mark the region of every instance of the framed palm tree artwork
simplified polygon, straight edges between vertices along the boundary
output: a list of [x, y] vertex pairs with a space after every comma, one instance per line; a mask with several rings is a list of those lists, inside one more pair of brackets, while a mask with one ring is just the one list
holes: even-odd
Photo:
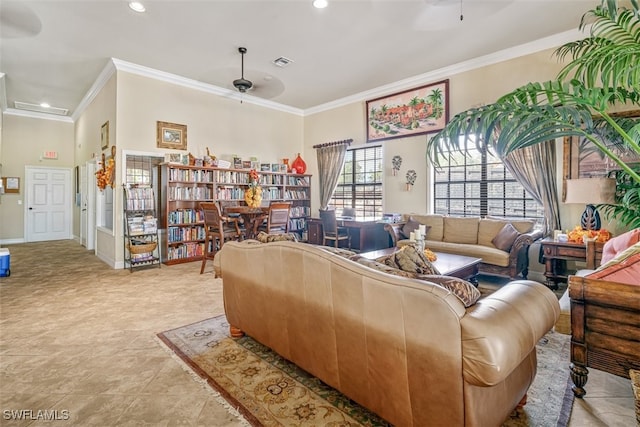
[[391, 139], [426, 134], [443, 130], [449, 119], [449, 79], [371, 100], [366, 102], [367, 132], [367, 142], [374, 142]]

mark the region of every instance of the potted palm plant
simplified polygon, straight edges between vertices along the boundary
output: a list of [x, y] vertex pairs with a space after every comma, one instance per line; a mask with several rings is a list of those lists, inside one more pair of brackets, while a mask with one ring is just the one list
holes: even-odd
[[612, 113], [614, 105], [640, 106], [640, 16], [637, 0], [623, 2], [628, 6], [620, 6], [618, 0], [602, 0], [599, 6], [585, 13], [579, 25], [580, 30], [590, 29], [589, 36], [585, 39], [565, 44], [554, 52], [560, 59], [571, 58], [554, 80], [541, 83], [529, 83], [499, 98], [495, 103], [465, 111], [456, 115], [444, 129], [427, 141], [427, 155], [436, 166], [444, 149], [461, 150], [465, 142], [464, 136], [480, 136], [478, 144], [484, 144], [501, 158], [515, 150], [561, 137], [576, 136], [589, 140], [607, 156], [613, 160], [626, 175], [626, 179], [636, 184], [625, 191], [626, 199], [637, 203], [640, 198], [640, 172], [628, 165], [597, 136], [606, 131], [609, 136], [615, 135], [626, 148], [640, 155], [640, 121], [625, 117], [617, 117]]

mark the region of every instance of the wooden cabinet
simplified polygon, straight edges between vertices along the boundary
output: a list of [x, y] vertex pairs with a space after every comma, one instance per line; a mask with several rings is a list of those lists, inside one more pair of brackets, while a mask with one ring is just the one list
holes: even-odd
[[[603, 243], [597, 241], [590, 245], [591, 256], [587, 257], [587, 246], [582, 243], [560, 242], [547, 238], [540, 241], [543, 256], [545, 265], [545, 276], [547, 279], [547, 285], [552, 288], [557, 288], [558, 282], [566, 282], [568, 277], [572, 272], [567, 269], [566, 261], [580, 261], [587, 262], [588, 259], [593, 260], [601, 257]], [[588, 265], [587, 268], [595, 268], [598, 266]]]
[[129, 268], [132, 273], [135, 268], [141, 267], [160, 265], [160, 260], [158, 242], [158, 222], [154, 192], [152, 188], [145, 186], [124, 186], [124, 198], [124, 258], [125, 268]]
[[[204, 222], [199, 206], [199, 202], [224, 201], [244, 205], [244, 195], [249, 183], [248, 170], [190, 166], [168, 163], [160, 165], [161, 198], [162, 202], [161, 223], [165, 231], [161, 238], [161, 256], [164, 263], [171, 264], [201, 260], [204, 252]], [[263, 206], [268, 206], [271, 201], [292, 201], [290, 231], [297, 233], [300, 240], [307, 241], [307, 224], [310, 213], [311, 194], [310, 189], [311, 176], [263, 171], [259, 172]]]

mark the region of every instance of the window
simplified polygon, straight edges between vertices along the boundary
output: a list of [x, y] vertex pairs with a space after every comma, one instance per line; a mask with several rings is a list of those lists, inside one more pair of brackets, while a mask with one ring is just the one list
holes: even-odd
[[479, 151], [472, 141], [468, 141], [466, 146], [466, 154], [458, 152], [449, 152], [447, 157], [441, 162], [441, 169], [435, 171], [434, 188], [434, 213], [459, 216], [489, 216], [513, 218], [532, 218], [540, 220], [544, 217], [544, 212], [541, 206], [527, 194], [522, 185], [518, 183], [498, 158], [488, 151]]
[[344, 165], [336, 188], [332, 196], [330, 204], [334, 206], [338, 215], [342, 214], [344, 208], [355, 208], [356, 218], [363, 219], [380, 219], [383, 215], [382, 179], [383, 171], [382, 146], [358, 148], [347, 150]]

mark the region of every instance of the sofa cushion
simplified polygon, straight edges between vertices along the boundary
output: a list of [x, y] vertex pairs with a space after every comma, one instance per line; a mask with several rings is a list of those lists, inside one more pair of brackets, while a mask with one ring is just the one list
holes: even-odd
[[465, 307], [469, 307], [476, 303], [481, 296], [480, 292], [472, 283], [456, 277], [440, 275], [421, 275], [416, 278], [434, 283], [448, 290], [458, 297], [465, 306]]
[[479, 217], [444, 217], [444, 232], [443, 241], [452, 243], [473, 244], [478, 244], [478, 237]]
[[509, 252], [515, 241], [520, 234], [516, 228], [510, 223], [506, 223], [503, 227], [498, 233], [492, 240], [492, 244], [498, 249]]
[[389, 255], [378, 258], [376, 261], [391, 267], [399, 269], [404, 271], [421, 274], [439, 274], [439, 272], [435, 266], [428, 260], [422, 251], [418, 250], [415, 245], [406, 245]]
[[263, 231], [261, 231], [256, 238], [259, 242], [264, 243], [279, 241], [298, 241], [296, 233], [274, 234], [269, 234]]
[[640, 241], [640, 227], [615, 237], [606, 242], [604, 246], [601, 261], [601, 265], [603, 265], [615, 257], [621, 252]]
[[331, 246], [324, 246], [318, 245], [317, 247], [323, 250], [345, 258], [350, 259], [354, 256], [358, 254], [357, 253], [352, 251], [340, 248], [336, 248]]
[[508, 222], [512, 224], [521, 234], [530, 233], [534, 228], [535, 224], [535, 220], [525, 219], [508, 219], [496, 217], [489, 216], [485, 219], [494, 220]]
[[509, 257], [509, 253], [496, 248], [474, 244], [463, 244], [444, 242], [438, 242], [426, 241], [425, 246], [435, 252], [442, 252], [459, 255], [482, 258], [482, 262], [502, 267], [506, 267], [510, 265]]
[[443, 241], [444, 225], [443, 216], [438, 214], [410, 214], [406, 219], [412, 218], [421, 224], [423, 224], [428, 227], [425, 233], [427, 240]]
[[636, 285], [640, 285], [640, 243], [636, 243], [620, 253], [614, 258], [601, 266], [592, 273], [585, 276], [591, 279], [598, 279], [621, 283]]

